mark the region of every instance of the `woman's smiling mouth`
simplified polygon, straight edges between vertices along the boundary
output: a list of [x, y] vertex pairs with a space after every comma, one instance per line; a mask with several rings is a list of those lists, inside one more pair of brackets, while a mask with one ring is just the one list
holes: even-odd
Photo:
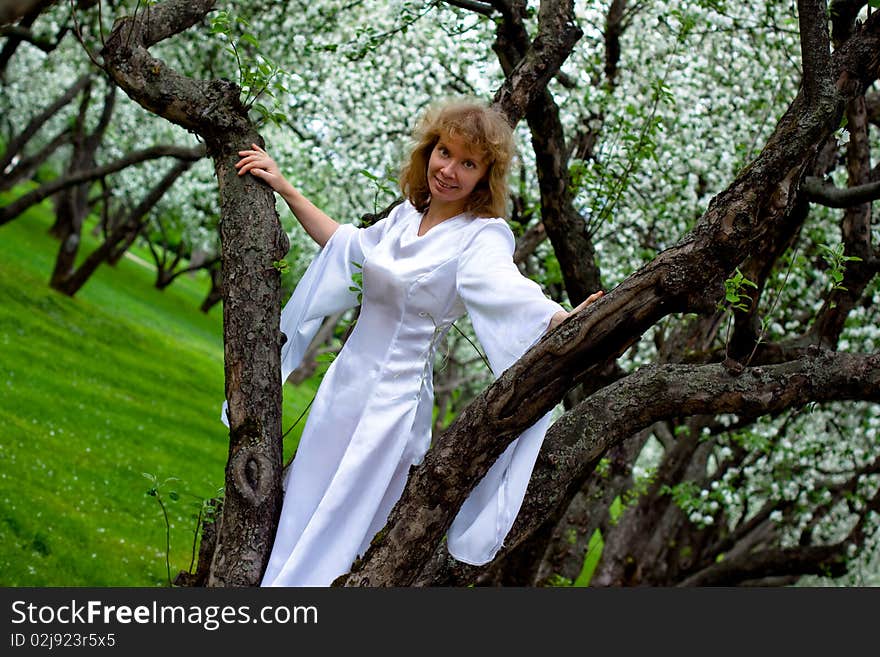
[[457, 189], [457, 186], [450, 183], [446, 183], [436, 176], [434, 176], [435, 181], [441, 189], [448, 190], [452, 190]]

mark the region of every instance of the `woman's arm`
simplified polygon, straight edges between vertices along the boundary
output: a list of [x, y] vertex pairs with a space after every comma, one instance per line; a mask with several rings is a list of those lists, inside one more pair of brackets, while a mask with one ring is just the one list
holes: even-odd
[[238, 152], [242, 159], [234, 165], [239, 169], [238, 176], [248, 172], [266, 182], [275, 191], [281, 195], [306, 232], [322, 248], [340, 225], [314, 205], [303, 195], [282, 175], [276, 162], [259, 146], [252, 144], [252, 150], [243, 150]]
[[563, 321], [570, 316], [578, 312], [600, 298], [605, 293], [602, 291], [598, 291], [590, 296], [570, 312], [560, 311], [556, 313], [552, 316], [547, 329], [547, 332], [551, 331], [559, 325]]

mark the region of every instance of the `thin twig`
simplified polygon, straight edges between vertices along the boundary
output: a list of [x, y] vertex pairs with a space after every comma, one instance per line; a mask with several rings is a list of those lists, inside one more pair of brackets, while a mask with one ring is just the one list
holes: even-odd
[[456, 329], [460, 333], [474, 349], [478, 353], [480, 357], [487, 367], [491, 372], [491, 366], [488, 360], [480, 350], [462, 330], [454, 323], [452, 323], [452, 327]]
[[71, 0], [72, 14], [75, 30], [74, 30], [78, 40], [90, 59], [99, 69], [104, 70], [104, 66], [99, 62], [85, 43], [76, 14], [75, 0]]
[[99, 0], [98, 5], [98, 16], [99, 32], [101, 40], [102, 46], [106, 46], [103, 28], [103, 15], [102, 11], [103, 1]]
[[[783, 282], [776, 295], [767, 313], [767, 317], [771, 317], [776, 305], [781, 297], [781, 293], [785, 288], [796, 260], [798, 248], [797, 245], [793, 250], [791, 260]], [[755, 354], [758, 346], [761, 343], [766, 332], [764, 323], [763, 321], [761, 331], [751, 353], [746, 361], [745, 366], [748, 366]]]

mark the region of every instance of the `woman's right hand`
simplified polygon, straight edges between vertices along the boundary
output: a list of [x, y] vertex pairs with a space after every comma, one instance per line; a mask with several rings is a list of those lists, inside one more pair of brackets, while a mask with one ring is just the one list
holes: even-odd
[[242, 158], [234, 165], [238, 170], [239, 177], [249, 172], [256, 177], [264, 181], [277, 192], [283, 195], [288, 192], [291, 186], [281, 173], [277, 164], [274, 160], [266, 151], [255, 144], [251, 144], [251, 149], [237, 152]]
[[235, 164], [239, 176], [249, 173], [264, 181], [284, 199], [290, 209], [310, 236], [319, 246], [323, 247], [338, 227], [339, 224], [314, 205], [285, 179], [281, 173], [277, 164], [266, 151], [253, 143], [252, 149], [239, 151], [241, 160]]

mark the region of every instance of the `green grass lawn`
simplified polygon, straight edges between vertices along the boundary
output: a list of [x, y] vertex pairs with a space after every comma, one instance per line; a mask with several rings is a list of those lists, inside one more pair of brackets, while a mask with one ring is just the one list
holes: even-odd
[[[73, 299], [47, 287], [59, 243], [46, 233], [51, 221], [51, 211], [44, 205], [0, 228], [0, 586], [167, 586], [165, 523], [157, 499], [146, 494], [151, 485], [142, 473], [176, 479], [161, 487], [171, 518], [171, 575], [190, 566], [196, 515], [202, 500], [216, 495], [223, 483], [228, 434], [218, 417], [223, 395], [222, 309], [218, 304], [207, 315], [197, 309], [209, 287], [207, 276], [181, 277], [163, 292], [154, 288], [154, 271], [133, 259], [124, 257], [116, 267], [103, 266]], [[284, 428], [288, 428], [311, 399], [317, 383], [313, 380], [298, 388], [285, 385]], [[285, 454], [289, 457], [303, 423], [286, 438]], [[96, 244], [86, 233], [82, 250], [84, 257]], [[149, 261], [149, 253], [135, 249], [136, 254]]]

